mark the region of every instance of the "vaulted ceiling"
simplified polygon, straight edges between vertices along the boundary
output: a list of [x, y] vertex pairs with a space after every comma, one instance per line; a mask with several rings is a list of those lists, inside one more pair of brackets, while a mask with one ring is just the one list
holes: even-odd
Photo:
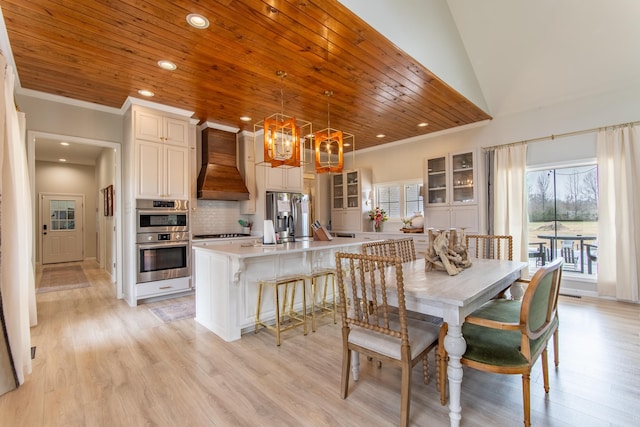
[[[151, 101], [194, 112], [194, 118], [252, 131], [252, 124], [279, 111], [312, 122], [314, 130], [326, 128], [330, 117], [331, 127], [354, 134], [356, 150], [489, 119], [488, 115], [337, 1], [235, 0], [206, 1], [178, 0], [169, 1], [141, 0], [74, 2], [35, 0], [2, 0], [2, 11], [21, 87], [120, 109], [128, 96], [139, 97], [138, 90], [146, 89], [156, 93]], [[200, 13], [210, 20], [209, 28], [197, 29], [187, 25], [186, 16], [191, 13]], [[178, 66], [174, 72], [158, 68], [158, 60], [170, 60]], [[287, 72], [285, 79], [276, 75], [277, 69]], [[240, 116], [251, 116], [251, 122], [240, 122]], [[324, 91], [332, 91], [334, 96], [327, 98]]]

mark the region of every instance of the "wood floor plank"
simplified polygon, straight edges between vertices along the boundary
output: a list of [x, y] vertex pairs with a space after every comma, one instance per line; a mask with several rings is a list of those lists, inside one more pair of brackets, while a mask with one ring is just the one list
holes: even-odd
[[[32, 341], [37, 349], [32, 372], [23, 386], [0, 397], [0, 424], [14, 426], [262, 426], [395, 426], [399, 422], [400, 374], [397, 369], [362, 360], [360, 382], [350, 382], [349, 395], [346, 400], [339, 398], [341, 354], [340, 324], [334, 325], [328, 316], [320, 319], [318, 330], [305, 336], [298, 330], [287, 331], [279, 348], [271, 331], [245, 334], [241, 340], [228, 344], [190, 318], [164, 324], [148, 309], [168, 303], [162, 300], [132, 308], [116, 297], [106, 274], [90, 261], [82, 265], [92, 286], [37, 295], [39, 324], [32, 329]], [[553, 354], [550, 350], [550, 393], [544, 392], [539, 361], [531, 375], [531, 418], [534, 426], [555, 427], [580, 426], [640, 426], [640, 309], [638, 305], [597, 299], [560, 297], [560, 368], [553, 369]], [[508, 427], [522, 425], [521, 377], [491, 374], [465, 368], [462, 393], [463, 427]], [[423, 385], [421, 370], [417, 366], [412, 377], [411, 426], [449, 426], [448, 408], [440, 405], [435, 383]], [[430, 359], [430, 369], [435, 379], [434, 357]], [[194, 299], [192, 295], [175, 301]]]

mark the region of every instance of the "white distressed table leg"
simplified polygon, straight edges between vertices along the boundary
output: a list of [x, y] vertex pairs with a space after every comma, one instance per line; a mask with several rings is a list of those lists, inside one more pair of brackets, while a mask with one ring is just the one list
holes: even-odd
[[453, 427], [459, 427], [461, 419], [461, 386], [463, 374], [462, 366], [460, 360], [466, 349], [466, 344], [461, 332], [461, 325], [457, 325], [449, 324], [447, 334], [445, 338], [444, 345], [449, 357], [447, 372], [449, 385], [449, 393], [450, 425]]
[[351, 362], [352, 370], [352, 374], [354, 381], [358, 381], [359, 379], [359, 365], [360, 367], [359, 358], [359, 353], [355, 351], [352, 351], [351, 355], [352, 359]]
[[516, 300], [521, 300], [524, 294], [524, 288], [522, 282], [517, 282], [516, 280], [510, 287], [510, 293], [512, 298]]

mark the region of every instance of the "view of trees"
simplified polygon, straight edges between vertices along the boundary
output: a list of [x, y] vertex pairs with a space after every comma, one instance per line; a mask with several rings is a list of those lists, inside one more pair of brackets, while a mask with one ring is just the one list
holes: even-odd
[[531, 172], [527, 174], [529, 222], [541, 222], [562, 220], [571, 221], [597, 221], [598, 196], [597, 177], [597, 166], [591, 165], [579, 167], [563, 168]]

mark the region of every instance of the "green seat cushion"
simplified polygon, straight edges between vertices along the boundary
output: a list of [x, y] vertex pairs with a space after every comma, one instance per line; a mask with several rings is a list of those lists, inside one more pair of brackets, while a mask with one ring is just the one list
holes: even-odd
[[[529, 363], [520, 351], [521, 338], [522, 334], [518, 331], [509, 331], [501, 330], [465, 323], [462, 329], [463, 334], [467, 347], [464, 358], [480, 363], [497, 366], [510, 367], [516, 367], [529, 365]], [[539, 338], [530, 342], [531, 353], [535, 355], [547, 342], [550, 336], [557, 327], [557, 316], [552, 323], [551, 327]]]

